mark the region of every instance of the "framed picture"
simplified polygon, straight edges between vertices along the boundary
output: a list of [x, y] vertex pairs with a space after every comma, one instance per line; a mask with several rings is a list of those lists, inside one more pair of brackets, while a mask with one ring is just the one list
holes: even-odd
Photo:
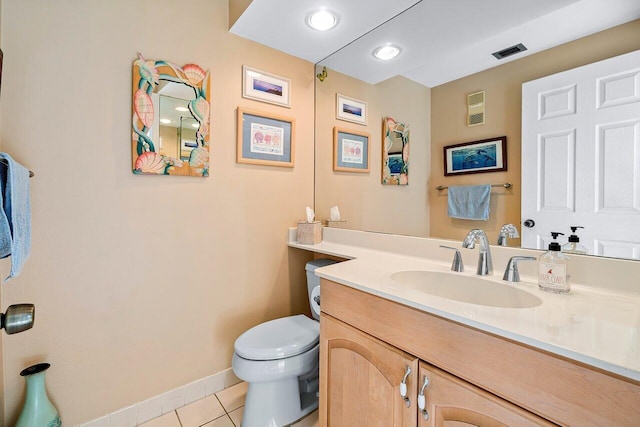
[[284, 117], [238, 108], [237, 113], [237, 163], [244, 163], [288, 167], [294, 167], [294, 151], [295, 119]]
[[243, 65], [243, 97], [260, 101], [279, 105], [290, 108], [290, 80], [286, 78], [272, 74]]
[[367, 102], [362, 101], [339, 94], [337, 94], [336, 99], [337, 99], [336, 108], [336, 118], [342, 120], [365, 125], [367, 124]]
[[333, 171], [359, 172], [368, 173], [369, 169], [370, 146], [369, 141], [369, 134], [352, 131], [334, 127], [334, 158]]
[[506, 136], [452, 145], [444, 147], [444, 172], [445, 176], [464, 174], [504, 171], [507, 171], [506, 141]]

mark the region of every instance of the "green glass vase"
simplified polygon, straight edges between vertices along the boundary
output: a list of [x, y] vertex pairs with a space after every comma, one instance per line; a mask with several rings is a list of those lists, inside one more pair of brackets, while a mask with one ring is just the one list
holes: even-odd
[[26, 378], [26, 400], [15, 427], [61, 427], [61, 421], [57, 411], [48, 398], [45, 385], [45, 371], [50, 367], [50, 363], [41, 363], [29, 367], [21, 371], [20, 375]]

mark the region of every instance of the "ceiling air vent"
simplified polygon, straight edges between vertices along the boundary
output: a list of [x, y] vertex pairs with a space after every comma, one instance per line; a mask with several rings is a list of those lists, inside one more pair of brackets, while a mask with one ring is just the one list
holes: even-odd
[[492, 55], [498, 59], [502, 59], [509, 56], [522, 52], [527, 50], [527, 49], [522, 43], [516, 45], [502, 50], [497, 52], [492, 53]]

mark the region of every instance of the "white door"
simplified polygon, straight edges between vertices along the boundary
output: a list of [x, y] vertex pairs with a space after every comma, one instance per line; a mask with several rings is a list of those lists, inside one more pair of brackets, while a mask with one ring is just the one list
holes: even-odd
[[[640, 50], [606, 60], [525, 83], [522, 90], [522, 247], [545, 249], [551, 239], [550, 231], [566, 233], [560, 243], [565, 243], [570, 231], [570, 226], [583, 226], [584, 230], [579, 230], [580, 242], [588, 248], [589, 254], [640, 260]], [[529, 227], [524, 223], [531, 219], [536, 225]]]

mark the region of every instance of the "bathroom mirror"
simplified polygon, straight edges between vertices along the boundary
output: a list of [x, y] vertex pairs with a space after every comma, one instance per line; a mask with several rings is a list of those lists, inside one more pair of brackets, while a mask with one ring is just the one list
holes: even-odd
[[132, 166], [134, 174], [199, 176], [204, 177], [209, 176], [209, 151], [210, 73], [196, 64], [188, 64], [181, 67], [164, 60], [145, 60], [140, 54], [138, 59], [133, 63], [132, 98]]
[[[368, 47], [361, 56], [349, 49], [366, 46], [369, 40], [390, 41], [381, 36], [386, 26], [408, 14], [418, 13], [420, 8], [412, 8], [316, 64], [315, 73], [327, 66], [327, 76], [322, 82], [316, 79], [316, 150], [315, 209], [319, 219], [327, 218], [330, 207], [337, 205], [346, 220], [346, 228], [369, 231], [461, 240], [470, 228], [486, 229], [492, 244], [496, 244], [499, 230], [504, 223], [513, 223], [521, 230], [521, 185], [520, 180], [521, 148], [521, 86], [523, 82], [595, 62], [640, 48], [640, 23], [638, 19], [615, 26], [606, 27], [586, 37], [567, 39], [567, 43], [539, 52], [544, 61], [535, 61], [526, 56], [471, 75], [459, 74], [456, 67], [463, 60], [450, 58], [452, 81], [428, 87], [401, 76], [371, 80], [363, 74], [369, 72], [366, 55], [371, 56]], [[330, 101], [336, 92], [368, 102], [369, 124], [366, 130], [372, 135], [372, 153], [382, 152], [383, 118], [388, 116], [411, 125], [411, 180], [409, 186], [382, 186], [379, 178], [365, 182], [366, 177], [345, 176], [331, 170], [327, 152], [330, 148], [328, 131], [334, 123], [330, 119], [336, 114]], [[462, 177], [444, 177], [441, 155], [443, 146], [473, 140], [485, 139], [507, 134], [509, 142], [509, 171]], [[493, 184], [491, 213], [493, 218], [486, 222], [456, 220], [446, 217], [447, 190], [438, 190], [437, 186]], [[487, 105], [499, 109], [486, 114], [487, 124], [471, 127], [466, 124], [466, 95], [486, 89]], [[371, 158], [372, 171], [382, 164], [382, 153]], [[401, 112], [392, 105], [394, 96], [400, 97], [403, 107]], [[338, 70], [335, 64], [347, 57], [354, 59]], [[443, 32], [439, 36], [445, 39], [455, 39], [457, 35]], [[508, 239], [508, 246], [520, 246], [520, 239]], [[411, 53], [406, 48], [402, 61], [411, 62]], [[505, 190], [500, 184], [512, 183], [514, 187]], [[521, 80], [514, 83], [514, 73]], [[388, 91], [391, 86], [402, 89]], [[404, 25], [408, 30], [414, 26]]]

